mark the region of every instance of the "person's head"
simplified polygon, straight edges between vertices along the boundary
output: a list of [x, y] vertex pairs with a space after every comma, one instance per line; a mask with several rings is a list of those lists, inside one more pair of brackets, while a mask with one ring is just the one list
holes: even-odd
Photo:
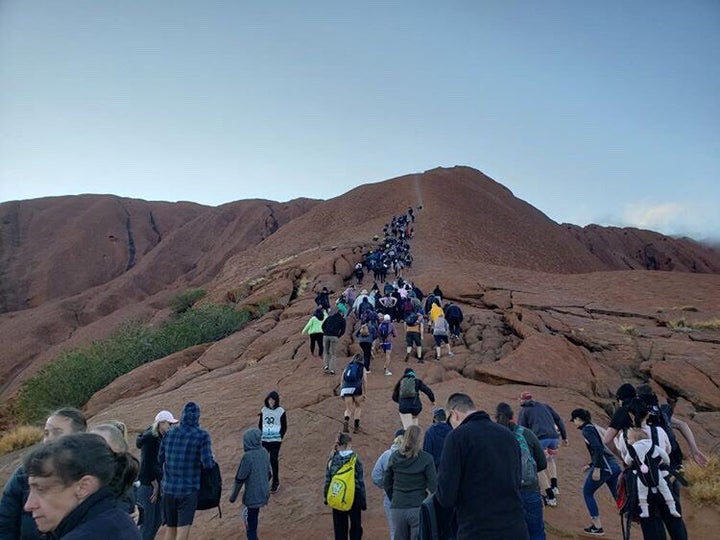
[[651, 439], [645, 432], [642, 428], [632, 428], [627, 431], [628, 441], [631, 445], [642, 440]]
[[632, 384], [628, 383], [624, 383], [617, 389], [615, 397], [617, 401], [621, 402], [621, 403], [632, 399], [636, 397], [637, 393], [635, 388]]
[[454, 393], [449, 397], [445, 408], [449, 411], [448, 422], [453, 428], [457, 428], [467, 416], [474, 412], [475, 412], [475, 405], [471, 398], [467, 394], [461, 393]]
[[278, 407], [280, 403], [280, 399], [278, 391], [270, 391], [264, 401], [266, 407], [270, 409], [274, 409]]
[[533, 398], [532, 394], [528, 391], [522, 391], [519, 397], [519, 401], [521, 406], [524, 404], [529, 402], [533, 400]]
[[195, 427], [199, 426], [200, 416], [200, 408], [198, 404], [194, 402], [187, 402], [184, 406], [180, 422], [181, 426], [191, 427]]
[[421, 429], [416, 425], [412, 425], [407, 428], [400, 444], [398, 451], [402, 455], [409, 458], [416, 457], [420, 451], [422, 446]]
[[152, 427], [153, 434], [156, 436], [164, 436], [168, 432], [171, 427], [179, 422], [173, 415], [170, 411], [164, 410], [160, 410], [155, 417]]
[[72, 433], [58, 438], [29, 452], [23, 460], [23, 467], [28, 476], [29, 495], [23, 509], [32, 514], [40, 531], [44, 533], [55, 530], [61, 521], [74, 509], [86, 499], [104, 486], [110, 487], [115, 494], [123, 493], [132, 485], [138, 470], [138, 461], [128, 453], [115, 454], [100, 435], [89, 433]]
[[641, 428], [649, 413], [647, 404], [640, 398], [635, 397], [629, 401], [627, 409], [632, 421], [632, 427]]
[[95, 433], [101, 436], [115, 453], [127, 452], [129, 448], [128, 444], [123, 434], [114, 424], [109, 423], [99, 424], [100, 425], [91, 426], [88, 430], [89, 433]]
[[495, 419], [497, 423], [509, 427], [510, 422], [513, 418], [513, 411], [510, 405], [504, 402], [501, 402], [496, 406]]
[[588, 410], [581, 408], [577, 408], [572, 411], [570, 417], [571, 423], [579, 427], [591, 423], [591, 414]]
[[76, 433], [86, 432], [87, 426], [87, 421], [83, 413], [79, 409], [67, 407], [59, 409], [52, 413], [45, 422], [43, 441], [45, 443], [51, 442], [61, 436]]
[[339, 432], [334, 447], [335, 451], [344, 450], [350, 449], [350, 444], [352, 439], [349, 433], [343, 432]]
[[433, 423], [442, 423], [447, 421], [447, 414], [444, 408], [435, 408], [433, 411]]

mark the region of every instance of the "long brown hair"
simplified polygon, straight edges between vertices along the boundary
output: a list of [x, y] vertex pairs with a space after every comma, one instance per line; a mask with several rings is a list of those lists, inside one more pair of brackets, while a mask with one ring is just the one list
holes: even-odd
[[415, 425], [411, 425], [406, 430], [401, 442], [399, 450], [400, 454], [408, 458], [415, 457], [418, 455], [421, 449], [421, 429]]

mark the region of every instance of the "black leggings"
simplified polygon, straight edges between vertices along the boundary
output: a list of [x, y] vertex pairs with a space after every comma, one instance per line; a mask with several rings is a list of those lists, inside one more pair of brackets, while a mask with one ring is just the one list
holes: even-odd
[[367, 371], [370, 371], [370, 366], [372, 354], [372, 342], [360, 342], [359, 344], [361, 349], [363, 353], [364, 361], [364, 366]]
[[323, 345], [323, 333], [309, 333], [310, 339], [310, 347], [311, 355], [315, 354], [314, 353], [315, 345], [316, 343], [318, 347], [318, 356], [322, 357], [324, 352]]
[[273, 478], [272, 481], [272, 485], [275, 486], [279, 485], [279, 453], [281, 445], [281, 442], [269, 442], [263, 441], [262, 445], [269, 452]]

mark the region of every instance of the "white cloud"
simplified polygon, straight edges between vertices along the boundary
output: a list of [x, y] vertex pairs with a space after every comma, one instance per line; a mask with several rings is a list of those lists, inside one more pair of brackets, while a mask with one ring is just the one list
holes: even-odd
[[717, 213], [717, 208], [713, 209], [711, 204], [701, 202], [683, 203], [676, 202], [668, 203], [656, 203], [644, 201], [627, 204], [624, 209], [622, 220], [626, 226], [647, 229], [670, 235], [684, 235], [697, 238], [716, 237], [718, 232], [717, 225], [718, 220]]

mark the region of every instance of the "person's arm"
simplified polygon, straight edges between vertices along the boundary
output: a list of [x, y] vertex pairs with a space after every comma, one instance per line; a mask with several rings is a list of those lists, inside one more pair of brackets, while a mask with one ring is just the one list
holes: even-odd
[[250, 472], [250, 468], [247, 464], [247, 460], [243, 458], [241, 460], [236, 473], [234, 481], [234, 486], [228, 502], [234, 503], [236, 501], [239, 494]]
[[284, 413], [281, 416], [281, 425], [280, 432], [281, 440], [285, 435], [287, 431], [287, 419], [286, 412], [282, 412]]
[[427, 395], [427, 396], [433, 405], [435, 404], [435, 398], [434, 394], [430, 388], [421, 380], [418, 380], [420, 390]]
[[396, 384], [393, 391], [392, 396], [392, 400], [397, 403], [399, 402], [399, 391], [400, 381], [403, 379], [400, 379]]
[[603, 442], [596, 428], [590, 424], [585, 424], [582, 429], [582, 433], [584, 438], [588, 443], [591, 459], [591, 467], [598, 469], [602, 469], [604, 464], [603, 458], [604, 456], [604, 447]]
[[707, 463], [707, 457], [702, 453], [697, 445], [693, 434], [688, 424], [684, 421], [672, 415], [671, 420], [671, 426], [679, 431], [685, 439], [690, 449], [691, 455], [694, 461], [701, 466], [705, 466]]
[[22, 469], [18, 467], [5, 485], [0, 502], [0, 539], [5, 540], [13, 540], [21, 538], [21, 526], [24, 503], [25, 505], [22, 483], [27, 481]]
[[201, 462], [202, 468], [207, 469], [214, 467], [215, 461], [212, 452], [211, 439], [209, 433], [205, 432], [201, 449]]
[[555, 424], [559, 430], [564, 445], [567, 446], [569, 443], [567, 436], [566, 428], [564, 422], [557, 412], [551, 407], [550, 408]]
[[385, 468], [383, 480], [383, 487], [386, 494], [389, 500], [392, 500], [393, 493], [394, 479], [394, 472], [392, 467], [388, 464], [389, 465]]
[[424, 469], [426, 488], [429, 493], [434, 493], [437, 489], [437, 473], [434, 461], [431, 455]]
[[359, 499], [360, 505], [360, 510], [366, 510], [367, 508], [366, 490], [364, 480], [364, 472], [363, 465], [358, 455], [356, 459], [355, 472], [355, 477], [356, 495]]
[[662, 461], [666, 466], [670, 466], [670, 459], [668, 454], [663, 449], [656, 445], [654, 448], [656, 453], [660, 456]]
[[258, 412], [258, 430], [259, 428], [262, 433], [263, 429], [263, 415], [261, 411], [259, 414]]
[[378, 458], [371, 472], [371, 478], [373, 483], [379, 488], [384, 489], [384, 479], [385, 463], [385, 459], [387, 455], [386, 451]]

